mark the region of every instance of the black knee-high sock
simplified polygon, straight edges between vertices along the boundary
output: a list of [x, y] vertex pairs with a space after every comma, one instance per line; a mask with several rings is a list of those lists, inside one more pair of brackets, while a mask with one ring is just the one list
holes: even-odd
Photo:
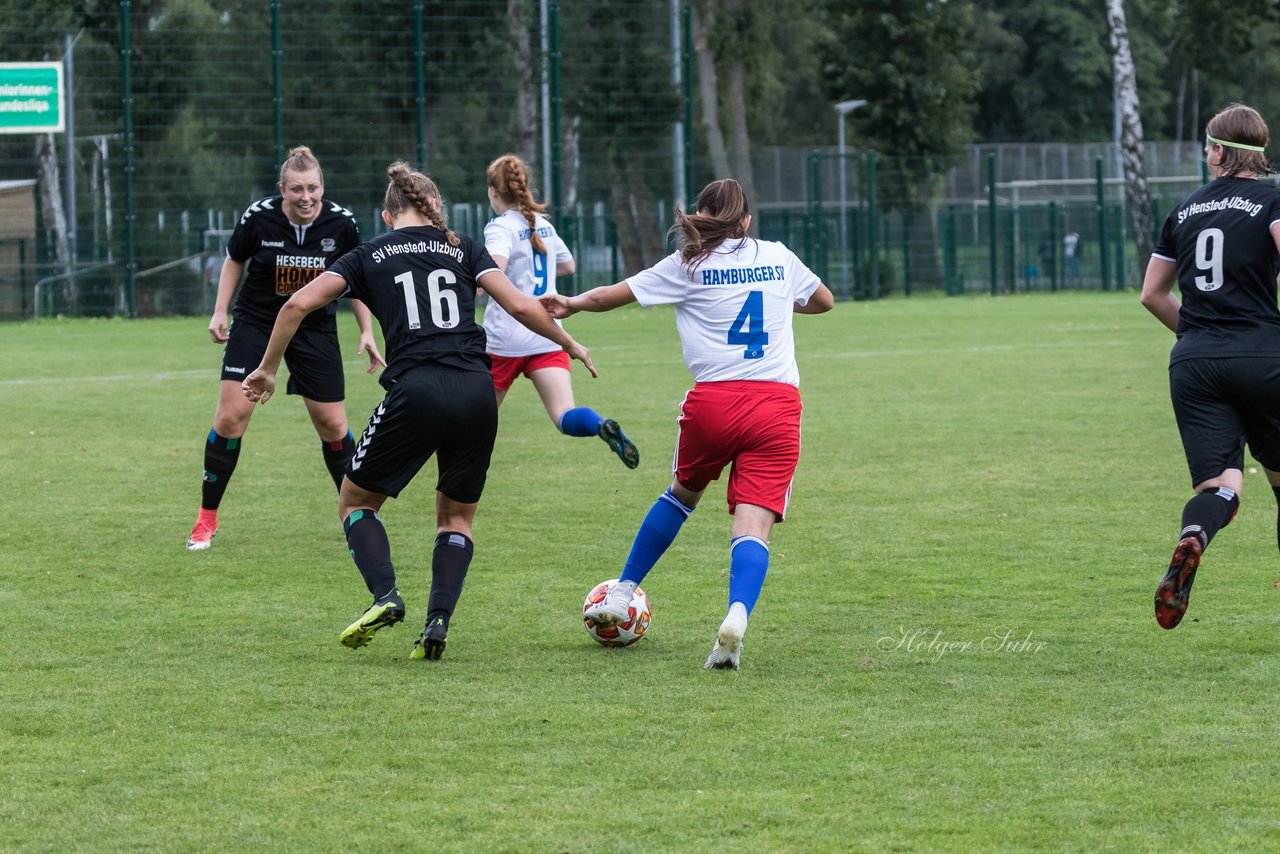
[[208, 510], [216, 510], [219, 506], [231, 476], [235, 469], [240, 451], [241, 438], [228, 438], [217, 435], [215, 430], [210, 429], [205, 448], [201, 508]]
[[389, 541], [384, 527], [377, 513], [371, 510], [355, 510], [347, 517], [343, 524], [350, 554], [375, 600], [379, 600], [396, 589], [396, 579], [391, 557]]
[[473, 557], [474, 547], [472, 540], [464, 535], [454, 532], [442, 532], [436, 538], [432, 559], [432, 581], [428, 605], [427, 624], [437, 617], [443, 618], [447, 627], [461, 593], [469, 565]]
[[1276, 526], [1277, 532], [1277, 544], [1280, 549], [1280, 486], [1273, 486], [1272, 489], [1277, 501], [1277, 522]]
[[354, 452], [355, 444], [352, 434], [349, 430], [347, 435], [341, 440], [336, 442], [321, 442], [322, 451], [325, 464], [336, 486], [340, 490], [346, 467]]
[[1184, 506], [1180, 539], [1192, 534], [1198, 535], [1202, 548], [1206, 548], [1218, 531], [1228, 525], [1239, 508], [1239, 498], [1233, 490], [1225, 487], [1220, 487], [1206, 490], [1195, 495]]

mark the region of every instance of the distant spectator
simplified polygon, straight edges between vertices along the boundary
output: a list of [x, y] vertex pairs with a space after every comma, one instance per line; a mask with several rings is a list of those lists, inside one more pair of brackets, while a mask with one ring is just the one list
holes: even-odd
[[1070, 231], [1063, 237], [1064, 251], [1064, 256], [1067, 274], [1072, 278], [1078, 278], [1080, 275], [1080, 267], [1078, 253], [1080, 235], [1074, 231]]

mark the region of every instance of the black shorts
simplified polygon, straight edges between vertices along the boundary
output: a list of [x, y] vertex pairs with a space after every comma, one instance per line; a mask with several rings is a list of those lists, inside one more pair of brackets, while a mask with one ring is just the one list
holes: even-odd
[[[290, 371], [285, 392], [319, 402], [342, 402], [346, 396], [341, 352], [336, 331], [302, 325], [284, 352], [284, 361]], [[259, 365], [268, 343], [271, 331], [248, 322], [236, 321], [231, 327], [228, 341], [225, 346], [220, 379], [240, 382]]]
[[1246, 444], [1254, 458], [1267, 469], [1280, 472], [1280, 357], [1236, 357], [1180, 360], [1170, 366], [1171, 398], [1193, 485], [1218, 476], [1228, 468], [1243, 469], [1243, 452]]
[[359, 440], [346, 472], [349, 479], [364, 490], [395, 497], [414, 477], [432, 455], [436, 455], [438, 470], [437, 491], [460, 503], [478, 503], [484, 487], [497, 433], [498, 413], [492, 378], [488, 372], [466, 371], [435, 367], [420, 367], [400, 375], [372, 415]]

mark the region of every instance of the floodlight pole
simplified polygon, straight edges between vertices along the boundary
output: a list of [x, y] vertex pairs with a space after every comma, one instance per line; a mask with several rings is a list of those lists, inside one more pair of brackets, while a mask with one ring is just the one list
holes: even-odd
[[847, 255], [847, 209], [846, 166], [845, 162], [846, 152], [845, 119], [847, 114], [867, 103], [866, 99], [849, 99], [837, 103], [833, 106], [838, 115], [838, 139], [839, 213], [840, 231], [839, 240], [842, 262], [842, 270], [851, 270]]

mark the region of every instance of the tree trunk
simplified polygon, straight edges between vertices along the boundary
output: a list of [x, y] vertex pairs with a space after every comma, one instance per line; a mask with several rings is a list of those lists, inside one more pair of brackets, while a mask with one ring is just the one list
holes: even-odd
[[[514, 152], [529, 164], [537, 163], [536, 144], [538, 136], [537, 114], [538, 110], [538, 70], [535, 65], [525, 13], [525, 0], [507, 0], [508, 39], [511, 46], [516, 76], [516, 107], [512, 139]], [[544, 191], [548, 188], [549, 164], [545, 164], [538, 171]]]
[[617, 156], [612, 155], [608, 156], [608, 171], [610, 187], [610, 200], [616, 226], [618, 244], [622, 257], [624, 272], [635, 272], [645, 268], [643, 253], [640, 241], [640, 226], [630, 193], [623, 163]]
[[629, 192], [635, 212], [640, 242], [641, 261], [642, 267], [649, 267], [665, 256], [663, 235], [657, 214], [656, 202], [645, 180], [644, 171], [638, 158], [627, 158], [626, 163], [626, 175], [629, 186]]
[[[750, 146], [746, 112], [745, 85], [745, 69], [741, 59], [735, 59], [730, 68], [728, 97], [733, 143], [732, 171], [719, 177], [733, 176], [741, 184], [749, 204], [753, 207], [757, 202], [754, 185], [753, 171], [750, 156]], [[752, 218], [750, 229], [752, 234], [758, 235], [759, 213]]]
[[[581, 116], [572, 116], [562, 131], [561, 170], [562, 202], [564, 210], [558, 213], [566, 216], [577, 205], [578, 181], [580, 170], [580, 136]], [[550, 172], [550, 164], [548, 164], [548, 184]]]
[[[706, 140], [716, 178], [731, 176], [731, 170], [719, 117], [718, 78], [716, 68], [716, 54], [709, 46], [709, 36], [715, 20], [713, 4], [703, 4], [704, 14], [695, 9], [692, 15], [693, 47], [697, 64], [697, 81], [702, 110], [702, 122], [706, 132]], [[691, 186], [690, 193], [696, 195], [697, 188]]]
[[1108, 21], [1121, 118], [1121, 153], [1125, 182], [1126, 207], [1139, 262], [1144, 266], [1151, 253], [1153, 237], [1153, 218], [1142, 147], [1144, 140], [1134, 66], [1129, 46], [1123, 0], [1107, 0]]
[[[52, 133], [43, 133], [35, 135], [35, 152], [41, 213], [41, 224], [47, 244], [51, 247], [58, 274], [71, 272], [70, 249], [68, 239], [68, 226], [62, 199], [58, 164], [54, 139]], [[66, 310], [72, 314], [76, 313], [78, 299], [74, 278], [68, 277], [60, 289], [64, 293]]]

